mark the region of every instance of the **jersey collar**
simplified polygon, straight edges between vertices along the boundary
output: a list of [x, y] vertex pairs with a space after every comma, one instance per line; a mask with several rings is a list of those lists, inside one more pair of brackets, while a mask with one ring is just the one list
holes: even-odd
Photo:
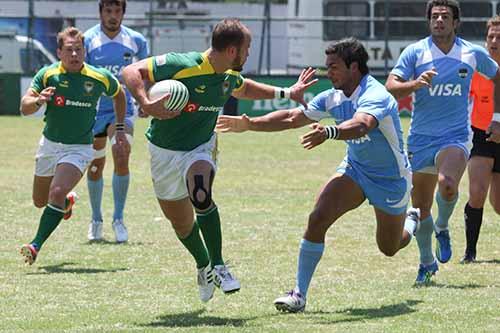
[[118, 34], [112, 39], [106, 34], [102, 28], [102, 26], [103, 25], [99, 24], [99, 27], [104, 39], [104, 41], [113, 41], [120, 37], [120, 34], [121, 36], [123, 30], [123, 26], [121, 24], [120, 26], [120, 30]]
[[64, 67], [61, 60], [60, 62], [59, 60], [58, 69], [59, 73], [63, 74], [66, 73], [70, 74], [73, 73], [81, 73], [87, 68], [87, 64], [84, 62], [82, 67], [80, 71], [78, 72], [71, 72], [71, 73], [67, 71]]

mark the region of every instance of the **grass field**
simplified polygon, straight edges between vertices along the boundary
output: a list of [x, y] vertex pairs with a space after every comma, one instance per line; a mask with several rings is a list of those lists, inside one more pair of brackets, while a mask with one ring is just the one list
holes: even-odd
[[299, 242], [309, 213], [319, 188], [334, 171], [343, 156], [344, 144], [329, 142], [312, 151], [304, 151], [297, 142], [304, 129], [276, 134], [251, 133], [222, 135], [220, 141], [220, 161], [214, 196], [222, 217], [225, 259], [231, 261], [233, 273], [241, 280], [242, 288], [238, 294], [226, 296], [219, 291], [207, 305], [198, 300], [194, 263], [175, 236], [168, 222], [161, 214], [152, 190], [144, 131], [148, 120], [138, 120], [131, 165], [132, 177], [125, 217], [131, 240], [122, 246], [113, 243], [110, 216], [112, 212], [111, 167], [106, 169], [104, 206], [106, 243], [89, 244], [86, 239], [90, 211], [85, 180], [76, 187], [81, 197], [71, 220], [63, 221], [45, 245], [35, 265], [25, 266], [18, 252], [21, 245], [34, 237], [41, 211], [31, 204], [31, 191], [34, 155], [43, 124], [41, 120], [17, 117], [0, 117], [1, 132], [0, 161], [0, 332], [111, 332], [124, 331], [147, 332], [403, 332], [500, 332], [500, 218], [487, 206], [478, 249], [478, 264], [464, 266], [457, 263], [464, 250], [463, 207], [467, 199], [467, 178], [462, 183], [460, 200], [450, 222], [455, 253], [450, 263], [442, 265], [431, 286], [420, 288], [412, 287], [418, 264], [417, 248], [415, 242], [390, 259], [377, 251], [373, 209], [366, 204], [345, 216], [329, 230], [325, 253], [310, 288], [306, 313], [295, 315], [278, 314], [271, 303], [281, 293], [293, 287]]

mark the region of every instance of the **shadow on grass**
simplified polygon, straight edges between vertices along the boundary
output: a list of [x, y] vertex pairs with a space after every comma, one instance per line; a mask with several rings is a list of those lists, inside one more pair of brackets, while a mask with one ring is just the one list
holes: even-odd
[[100, 239], [102, 240], [98, 240], [88, 241], [84, 243], [81, 244], [86, 245], [91, 245], [89, 246], [98, 245], [106, 245], [125, 246], [142, 246], [145, 244], [142, 242], [125, 242], [119, 243], [115, 241], [105, 240], [107, 239]]
[[86, 268], [70, 267], [64, 267], [67, 266], [71, 266], [76, 264], [72, 262], [66, 262], [55, 265], [45, 266], [41, 266], [37, 269], [44, 271], [32, 272], [25, 275], [30, 275], [53, 274], [63, 273], [86, 274], [111, 273], [122, 271], [127, 271], [129, 268], [107, 269]]
[[364, 321], [372, 319], [387, 318], [405, 315], [418, 311], [413, 307], [423, 302], [419, 300], [406, 300], [408, 301], [396, 304], [386, 305], [376, 308], [349, 308], [332, 312], [322, 312], [324, 311], [311, 312], [307, 311], [304, 315], [323, 315], [340, 314], [348, 317], [346, 318], [335, 319], [329, 320], [327, 319], [319, 322], [319, 324], [323, 324], [342, 323], [349, 322]]
[[492, 259], [488, 260], [477, 260], [473, 263], [471, 263], [472, 265], [477, 264], [500, 264], [500, 259]]
[[449, 284], [438, 283], [434, 281], [425, 284], [415, 285], [412, 287], [416, 289], [432, 287], [437, 288], [445, 288], [462, 290], [469, 289], [476, 289], [483, 288], [486, 286], [473, 283], [469, 283], [461, 285], [457, 285]]
[[160, 316], [153, 322], [145, 324], [138, 324], [138, 326], [147, 327], [188, 327], [211, 326], [223, 326], [242, 327], [248, 320], [252, 320], [256, 318], [224, 318], [212, 316], [201, 316], [206, 310], [201, 310], [184, 313], [172, 314]]

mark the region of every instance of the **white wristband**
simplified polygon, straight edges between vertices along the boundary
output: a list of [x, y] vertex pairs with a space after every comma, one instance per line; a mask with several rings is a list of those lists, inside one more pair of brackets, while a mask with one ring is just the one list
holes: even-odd
[[339, 129], [335, 126], [325, 126], [324, 128], [328, 139], [332, 139], [334, 140], [338, 139], [339, 133], [340, 135]]
[[274, 97], [277, 99], [289, 99], [291, 94], [291, 89], [289, 88], [284, 88], [276, 87], [274, 91]]
[[492, 121], [499, 122], [500, 122], [500, 113], [493, 113]]

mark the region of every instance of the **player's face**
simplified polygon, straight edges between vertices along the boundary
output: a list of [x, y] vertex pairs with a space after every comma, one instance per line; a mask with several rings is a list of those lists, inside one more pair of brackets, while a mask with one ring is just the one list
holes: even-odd
[[456, 29], [458, 25], [458, 20], [453, 20], [453, 14], [451, 8], [444, 6], [436, 6], [432, 8], [430, 18], [429, 25], [432, 37], [449, 37], [450, 35], [454, 35]]
[[80, 71], [83, 65], [84, 59], [84, 47], [81, 39], [78, 39], [74, 37], [68, 36], [64, 38], [64, 42], [61, 49], [57, 48], [57, 54], [62, 63], [63, 67], [69, 72], [76, 72]]
[[251, 42], [251, 37], [252, 36], [248, 35], [247, 36], [241, 47], [237, 50], [237, 55], [232, 64], [231, 69], [236, 71], [241, 72], [246, 61], [249, 55], [249, 50]]
[[333, 85], [336, 89], [343, 90], [347, 89], [349, 87], [352, 80], [351, 71], [346, 65], [343, 59], [335, 54], [328, 54], [326, 60], [327, 76], [331, 81]]
[[500, 61], [500, 26], [491, 26], [488, 30], [486, 41], [486, 48], [488, 49], [490, 56], [498, 62]]
[[112, 4], [110, 5], [104, 5], [100, 14], [101, 25], [104, 31], [113, 33], [114, 32], [119, 32], [121, 24], [123, 19], [124, 13], [121, 5]]

